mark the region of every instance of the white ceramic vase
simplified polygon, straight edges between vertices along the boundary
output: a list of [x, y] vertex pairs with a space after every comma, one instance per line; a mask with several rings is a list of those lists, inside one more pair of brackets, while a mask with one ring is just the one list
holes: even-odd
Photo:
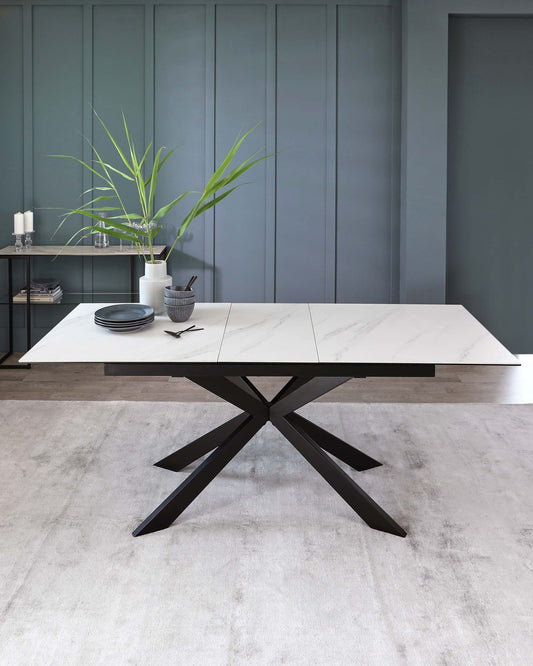
[[145, 262], [145, 275], [139, 278], [139, 302], [152, 307], [156, 315], [164, 314], [165, 310], [164, 299], [164, 287], [172, 285], [172, 277], [166, 274], [167, 265], [165, 261], [161, 260], [157, 260], [153, 263]]

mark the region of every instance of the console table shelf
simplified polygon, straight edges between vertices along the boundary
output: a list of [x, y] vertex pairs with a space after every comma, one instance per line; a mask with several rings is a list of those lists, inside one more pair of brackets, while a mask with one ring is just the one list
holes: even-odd
[[[26, 319], [26, 352], [31, 346], [31, 307], [37, 305], [74, 305], [89, 300], [93, 302], [104, 302], [129, 300], [133, 302], [137, 293], [135, 281], [135, 258], [141, 258], [135, 246], [127, 246], [111, 245], [106, 248], [97, 248], [91, 245], [83, 246], [79, 245], [66, 247], [59, 245], [46, 245], [44, 246], [33, 246], [30, 251], [17, 252], [14, 246], [8, 246], [0, 249], [0, 259], [7, 259], [8, 265], [8, 284], [7, 295], [0, 299], [0, 305], [7, 305], [9, 312], [8, 344], [10, 349], [0, 357], [0, 369], [29, 368], [30, 364], [5, 364], [4, 362], [13, 352], [13, 307], [18, 306], [25, 307]], [[57, 257], [59, 261], [63, 256], [87, 258], [104, 257], [128, 257], [130, 269], [130, 292], [64, 292], [61, 303], [47, 303], [31, 301], [29, 293], [25, 302], [21, 303], [13, 303], [13, 259], [25, 260], [26, 273], [26, 287], [30, 286], [32, 271], [32, 258], [41, 257]], [[167, 252], [167, 247], [163, 245], [153, 246], [154, 255], [156, 259], [164, 259]]]

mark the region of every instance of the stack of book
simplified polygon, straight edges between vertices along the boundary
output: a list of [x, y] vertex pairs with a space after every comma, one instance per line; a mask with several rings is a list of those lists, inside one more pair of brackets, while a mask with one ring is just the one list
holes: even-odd
[[[30, 303], [60, 303], [63, 295], [63, 291], [58, 280], [50, 278], [35, 279], [30, 282]], [[23, 289], [13, 297], [13, 303], [23, 303], [27, 302], [27, 289]]]

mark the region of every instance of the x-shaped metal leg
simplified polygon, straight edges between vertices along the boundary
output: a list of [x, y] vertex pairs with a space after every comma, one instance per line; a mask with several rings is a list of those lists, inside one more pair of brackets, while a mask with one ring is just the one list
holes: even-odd
[[194, 462], [207, 453], [218, 447], [222, 442], [233, 434], [244, 421], [249, 417], [244, 413], [235, 417], [166, 457], [155, 463], [156, 466], [176, 472]]
[[221, 444], [179, 485], [177, 489], [166, 498], [133, 532], [133, 536], [138, 536], [163, 529], [169, 526], [189, 505], [198, 495], [220, 472], [264, 424], [261, 420], [249, 415], [244, 422], [240, 424], [234, 432], [223, 440]]
[[292, 378], [281, 390], [272, 401], [268, 401], [246, 377], [189, 377], [189, 379], [244, 411], [237, 416], [156, 463], [160, 467], [174, 471], [179, 471], [207, 453], [212, 452], [160, 505], [133, 531], [134, 537], [168, 527], [262, 427], [269, 420], [355, 511], [372, 528], [405, 537], [406, 532], [378, 505], [327, 455], [326, 451], [359, 471], [379, 466], [379, 462], [294, 412], [301, 407], [347, 381], [350, 377], [339, 377]]

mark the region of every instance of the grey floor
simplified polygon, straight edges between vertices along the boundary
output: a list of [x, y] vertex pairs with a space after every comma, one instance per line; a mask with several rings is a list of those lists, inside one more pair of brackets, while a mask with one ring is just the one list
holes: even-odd
[[8, 401], [0, 402], [2, 464], [0, 468], [0, 665], [75, 664], [294, 665], [530, 665], [533, 652], [533, 455], [533, 405], [316, 404], [301, 412], [384, 462], [384, 466], [353, 476], [410, 533], [405, 540], [369, 529], [271, 426], [265, 427], [169, 530], [134, 539], [130, 532], [185, 476], [153, 467], [151, 463], [234, 413], [229, 406], [215, 403]]

